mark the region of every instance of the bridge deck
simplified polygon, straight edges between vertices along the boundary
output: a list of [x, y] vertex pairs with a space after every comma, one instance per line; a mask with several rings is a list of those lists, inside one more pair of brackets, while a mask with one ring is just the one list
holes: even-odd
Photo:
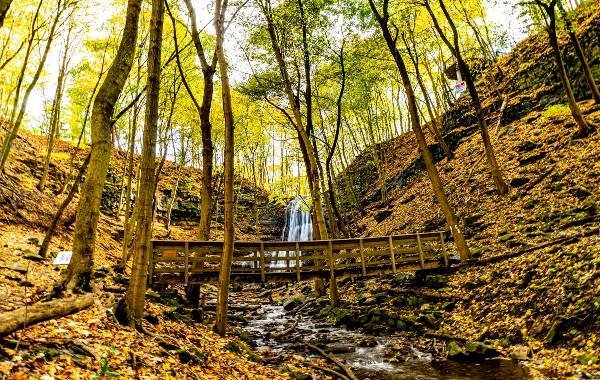
[[[413, 271], [448, 266], [448, 249], [443, 231], [392, 236], [288, 242], [282, 241], [235, 241], [231, 280], [235, 282], [299, 281], [303, 279], [333, 275], [353, 274], [364, 275], [378, 273], [394, 273], [400, 271]], [[181, 283], [188, 284], [217, 280], [219, 273], [219, 267], [223, 249], [223, 241], [195, 241], [153, 240], [153, 254], [149, 264], [149, 283]]]

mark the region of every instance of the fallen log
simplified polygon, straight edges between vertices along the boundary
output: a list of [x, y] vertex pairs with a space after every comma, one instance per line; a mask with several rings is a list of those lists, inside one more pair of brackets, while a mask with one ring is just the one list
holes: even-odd
[[308, 361], [301, 363], [307, 365], [315, 369], [330, 375], [335, 379], [347, 380], [351, 380], [348, 377], [332, 369], [312, 363]]
[[332, 355], [328, 354], [317, 346], [310, 344], [305, 345], [317, 353], [330, 361], [340, 368], [346, 374], [349, 379], [354, 380], [358, 380], [358, 379], [351, 369], [347, 366], [343, 364], [340, 360], [336, 358]]
[[0, 314], [0, 338], [21, 329], [44, 321], [69, 315], [90, 307], [94, 301], [94, 296], [90, 293], [84, 295], [38, 303]]
[[288, 328], [283, 330], [284, 331], [277, 332], [270, 334], [268, 334], [268, 337], [272, 339], [278, 339], [289, 334], [290, 333], [295, 330], [298, 324], [298, 322], [296, 319], [293, 324]]

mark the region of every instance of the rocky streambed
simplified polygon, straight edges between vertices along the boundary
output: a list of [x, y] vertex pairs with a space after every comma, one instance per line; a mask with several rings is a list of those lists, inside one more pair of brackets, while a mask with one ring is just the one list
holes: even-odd
[[[528, 379], [527, 371], [517, 362], [507, 359], [474, 360], [459, 348], [463, 356], [461, 361], [446, 360], [446, 344], [440, 340], [424, 338], [418, 329], [407, 328], [407, 324], [428, 323], [420, 317], [411, 317], [406, 322], [401, 317], [393, 320], [394, 327], [387, 316], [370, 313], [361, 317], [354, 312], [351, 319], [346, 309], [330, 309], [325, 299], [303, 299], [293, 298], [282, 301], [273, 301], [271, 291], [256, 292], [252, 297], [252, 290], [245, 289], [232, 295], [232, 304], [238, 305], [234, 318], [238, 337], [247, 343], [265, 363], [283, 367], [296, 379], [321, 378], [312, 376], [301, 370], [307, 367], [314, 369], [314, 362], [324, 367], [323, 357], [310, 347], [318, 347], [350, 368], [359, 379], [379, 379], [383, 380], [412, 379]], [[328, 367], [343, 373], [335, 365]], [[404, 331], [399, 332], [397, 325]]]

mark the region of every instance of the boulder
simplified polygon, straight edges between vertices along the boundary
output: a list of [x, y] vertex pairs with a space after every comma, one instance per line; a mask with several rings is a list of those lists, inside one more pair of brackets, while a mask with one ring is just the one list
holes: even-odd
[[516, 345], [512, 347], [511, 348], [509, 355], [512, 359], [519, 360], [525, 360], [529, 359], [530, 349], [528, 346], [522, 345]]
[[28, 272], [28, 268], [24, 264], [18, 263], [11, 263], [2, 267], [24, 274]]
[[500, 355], [499, 351], [497, 349], [482, 342], [474, 341], [468, 341], [465, 346], [465, 349], [469, 356], [475, 359], [484, 359], [489, 358], [496, 357]]
[[447, 343], [446, 348], [447, 355], [448, 359], [453, 360], [463, 360], [466, 358], [466, 354], [457, 342], [453, 340], [452, 340]]
[[299, 306], [304, 302], [303, 299], [295, 297], [294, 298], [288, 299], [283, 302], [283, 306], [284, 310], [289, 311]]
[[24, 255], [23, 256], [25, 259], [37, 262], [43, 261], [44, 259], [43, 257], [36, 253], [30, 251], [26, 251]]

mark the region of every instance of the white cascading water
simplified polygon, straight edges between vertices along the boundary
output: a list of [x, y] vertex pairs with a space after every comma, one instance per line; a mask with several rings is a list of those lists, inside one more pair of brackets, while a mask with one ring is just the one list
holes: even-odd
[[[286, 206], [285, 222], [281, 238], [284, 241], [307, 241], [312, 240], [312, 235], [313, 231], [312, 220], [310, 209], [302, 196], [297, 196]], [[271, 268], [283, 268], [287, 266], [286, 260], [271, 262]], [[282, 251], [280, 252], [273, 252], [273, 257], [285, 257], [286, 252]]]

